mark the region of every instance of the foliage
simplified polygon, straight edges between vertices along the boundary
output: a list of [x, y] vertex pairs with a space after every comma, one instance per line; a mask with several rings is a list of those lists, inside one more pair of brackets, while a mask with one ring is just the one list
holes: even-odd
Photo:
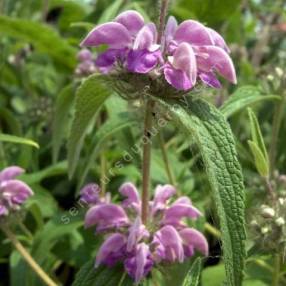
[[[35, 195], [28, 200], [23, 210], [9, 221], [9, 225], [18, 239], [41, 266], [60, 285], [133, 285], [132, 281], [119, 264], [113, 268], [103, 267], [94, 268], [95, 257], [102, 239], [82, 227], [86, 208], [78, 199], [79, 188], [88, 183], [97, 182], [106, 191], [110, 192], [113, 201], [118, 202], [117, 188], [125, 181], [131, 181], [141, 187], [142, 154], [133, 150], [142, 145], [144, 97], [126, 102], [113, 88], [121, 82], [105, 81], [103, 75], [80, 77], [75, 73], [79, 44], [85, 35], [93, 26], [113, 19], [118, 13], [127, 9], [136, 9], [149, 21], [157, 21], [159, 1], [144, 0], [88, 1], [70, 1], [2, 0], [0, 4], [0, 169], [13, 164], [26, 168], [26, 173], [19, 177], [33, 189]], [[205, 234], [209, 242], [210, 252], [207, 258], [196, 257], [184, 264], [162, 266], [154, 270], [140, 285], [213, 286], [217, 285], [244, 286], [284, 285], [286, 281], [286, 268], [283, 259], [277, 263], [277, 258], [285, 249], [285, 228], [284, 224], [286, 204], [286, 135], [286, 74], [285, 5], [283, 1], [173, 0], [169, 11], [181, 21], [191, 18], [201, 21], [220, 32], [229, 44], [239, 83], [233, 87], [224, 82], [220, 90], [201, 87], [179, 98], [152, 97], [155, 103], [154, 120], [164, 119], [166, 123], [152, 138], [151, 189], [157, 184], [174, 183], [180, 195], [188, 196], [204, 215], [195, 222], [185, 221], [188, 225], [196, 228]], [[44, 285], [0, 230], [0, 285]], [[268, 211], [273, 208], [273, 217], [265, 217], [265, 207]]]

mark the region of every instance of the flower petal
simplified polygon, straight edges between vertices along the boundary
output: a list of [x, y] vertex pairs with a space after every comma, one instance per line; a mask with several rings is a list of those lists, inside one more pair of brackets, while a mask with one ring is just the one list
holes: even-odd
[[152, 268], [154, 263], [152, 259], [151, 260], [151, 255], [150, 250], [148, 245], [144, 243], [140, 243], [137, 247], [136, 251], [134, 256], [129, 258], [125, 260], [124, 265], [126, 270], [130, 276], [134, 279], [136, 284], [140, 282], [151, 270]]
[[186, 228], [182, 230], [179, 233], [182, 238], [185, 245], [188, 246], [192, 247], [195, 249], [196, 249], [206, 256], [208, 255], [208, 243], [206, 239], [203, 234], [195, 229], [191, 228]]
[[140, 216], [138, 216], [135, 220], [133, 224], [131, 225], [129, 229], [129, 233], [127, 241], [127, 251], [130, 252], [134, 249], [136, 245], [142, 238], [146, 238], [149, 237], [149, 233], [146, 228], [142, 223]]
[[81, 188], [80, 195], [80, 200], [81, 200], [88, 204], [96, 204], [100, 201], [99, 192], [100, 194], [100, 189], [99, 185], [95, 184], [87, 184], [82, 190]]
[[174, 69], [170, 64], [166, 64], [164, 68], [164, 75], [167, 82], [175, 88], [179, 90], [188, 90], [192, 88], [193, 86], [191, 82], [191, 81], [186, 73], [180, 70]]
[[140, 73], [144, 74], [149, 72], [155, 68], [159, 62], [161, 58], [161, 54], [160, 50], [158, 50], [154, 52], [149, 52], [149, 51], [145, 49], [146, 50], [132, 50], [128, 53], [127, 62], [127, 69], [131, 72]]
[[165, 213], [164, 217], [162, 221], [164, 225], [172, 225], [175, 227], [179, 228], [184, 226], [184, 224], [180, 221], [184, 218], [190, 218], [195, 219], [201, 216], [201, 212], [193, 206], [188, 204], [187, 204], [178, 203], [174, 204], [165, 211]]
[[123, 61], [126, 54], [126, 49], [107, 49], [106, 51], [98, 55], [97, 59], [95, 61], [96, 66], [98, 67], [101, 72], [105, 74], [109, 72], [113, 67], [117, 60], [119, 60]]
[[[136, 50], [142, 50], [146, 49], [150, 51], [155, 51], [154, 50], [153, 45], [156, 44], [157, 37], [157, 33], [155, 24], [153, 23], [148, 23], [139, 31], [136, 37], [133, 45], [133, 49]], [[160, 46], [157, 46], [157, 50], [159, 47]]]
[[20, 167], [16, 166], [11, 166], [4, 169], [0, 172], [0, 182], [3, 181], [14, 179], [16, 177], [24, 173], [26, 171]]
[[155, 233], [153, 243], [153, 244], [158, 247], [154, 248], [160, 251], [155, 252], [155, 257], [157, 261], [161, 261], [162, 260], [170, 262], [174, 262], [176, 261], [183, 262], [184, 260], [184, 251], [181, 237], [175, 228], [169, 225], [163, 227], [158, 231]]
[[136, 11], [134, 10], [129, 10], [120, 14], [116, 17], [114, 21], [119, 23], [125, 26], [130, 33], [131, 35], [135, 35], [144, 25], [144, 19], [142, 15]]
[[207, 28], [210, 33], [215, 45], [222, 48], [228, 53], [230, 53], [230, 50], [225, 42], [225, 41], [221, 35], [217, 32], [214, 30], [210, 28]]
[[176, 192], [176, 190], [174, 186], [166, 184], [167, 185], [158, 185], [155, 190], [154, 201], [153, 200], [152, 210], [153, 216], [157, 211], [165, 209], [166, 207], [167, 200], [173, 196]]
[[172, 16], [171, 15], [168, 19], [165, 30], [164, 37], [165, 43], [165, 47], [169, 47], [168, 46], [173, 39], [175, 34], [175, 32], [178, 26], [176, 18]]
[[219, 80], [217, 78], [214, 73], [210, 72], [202, 72], [200, 73], [199, 74], [199, 78], [207, 85], [214, 88], [221, 88], [221, 84]]
[[81, 47], [88, 46], [98, 46], [103, 44], [107, 45], [111, 48], [119, 49], [127, 47], [130, 45], [132, 40], [128, 30], [127, 31], [126, 27], [119, 23], [113, 22], [109, 22], [95, 27], [86, 37], [81, 43], [80, 45]]
[[1, 192], [4, 198], [7, 198], [9, 201], [9, 203], [19, 205], [25, 202], [29, 197], [33, 195], [33, 192], [29, 186], [25, 183], [19, 180], [9, 180], [1, 183], [0, 186]]
[[122, 202], [122, 206], [125, 207], [129, 207], [134, 208], [137, 212], [140, 211], [140, 199], [138, 191], [134, 184], [133, 184], [129, 182], [124, 184], [120, 187], [119, 191], [122, 195], [126, 197], [126, 199]]
[[236, 74], [234, 66], [232, 61], [228, 54], [222, 48], [214, 46], [204, 46], [198, 48], [197, 59], [198, 66], [201, 71], [204, 72], [210, 72], [214, 70], [215, 70], [222, 76], [231, 82], [235, 84], [237, 83]]
[[185, 72], [190, 80], [192, 86], [195, 85], [196, 81], [197, 73], [197, 66], [195, 54], [190, 44], [185, 43], [181, 43], [176, 50], [173, 57], [173, 62], [171, 63], [174, 68]]
[[214, 43], [210, 33], [206, 27], [202, 24], [196, 21], [192, 20], [187, 20], [183, 22], [182, 22], [177, 29], [174, 36], [174, 40], [179, 43], [184, 42], [186, 42], [193, 45], [213, 45]]
[[93, 55], [90, 50], [86, 49], [83, 49], [79, 51], [77, 55], [77, 59], [82, 62], [87, 61], [92, 61], [93, 57]]
[[122, 207], [119, 206], [114, 204], [99, 204], [101, 205], [92, 206], [94, 207], [90, 208], [86, 214], [85, 219], [85, 227], [87, 228], [92, 226], [97, 225], [96, 231], [98, 231], [98, 232], [114, 228], [117, 228], [126, 225], [129, 221], [127, 216], [125, 212]]
[[3, 216], [7, 215], [8, 214], [8, 210], [6, 206], [2, 205], [0, 205], [0, 217]]
[[110, 235], [104, 242], [98, 251], [96, 258], [96, 267], [100, 264], [105, 264], [109, 266], [113, 266], [114, 265], [123, 258], [124, 258], [125, 252], [126, 242], [126, 238], [123, 234], [117, 233]]

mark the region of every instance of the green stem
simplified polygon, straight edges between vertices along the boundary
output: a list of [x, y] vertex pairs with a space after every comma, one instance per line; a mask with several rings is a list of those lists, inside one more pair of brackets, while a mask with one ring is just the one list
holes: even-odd
[[152, 125], [152, 113], [154, 106], [154, 101], [149, 99], [148, 99], [146, 103], [145, 109], [144, 130], [144, 139], [147, 141], [143, 143], [143, 151], [142, 174], [142, 220], [143, 224], [146, 224], [148, 218], [149, 198], [149, 186], [150, 176], [151, 154], [151, 147], [152, 143], [150, 129], [151, 131]]
[[272, 278], [272, 286], [278, 286], [279, 284], [279, 278], [281, 263], [281, 258], [279, 254], [275, 254], [274, 261], [274, 270]]
[[30, 239], [28, 240], [33, 240], [33, 236], [32, 234], [26, 226], [20, 221], [18, 221], [18, 223], [19, 227], [24, 234]]
[[221, 238], [221, 232], [216, 228], [207, 222], [204, 225], [205, 230], [211, 234], [215, 237], [219, 239]]
[[271, 141], [269, 153], [270, 169], [270, 175], [273, 176], [273, 173], [275, 169], [276, 160], [277, 146], [278, 138], [281, 125], [283, 116], [283, 113], [285, 109], [286, 101], [286, 96], [285, 94], [282, 98], [281, 102], [277, 103], [275, 107], [273, 119], [272, 130]]
[[162, 132], [159, 131], [159, 135], [158, 133], [160, 146], [162, 153], [164, 162], [166, 171], [169, 181], [171, 185], [176, 186], [176, 184], [175, 180], [174, 175], [170, 166], [169, 160], [168, 158], [166, 145], [163, 137]]
[[34, 271], [42, 280], [46, 285], [51, 286], [57, 286], [57, 285], [44, 271], [23, 246], [14, 234], [7, 226], [1, 225], [2, 230], [12, 243], [14, 246]]

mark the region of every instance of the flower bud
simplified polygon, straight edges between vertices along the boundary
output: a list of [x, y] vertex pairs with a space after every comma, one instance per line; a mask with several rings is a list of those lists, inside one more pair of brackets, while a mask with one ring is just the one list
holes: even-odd
[[261, 216], [265, 218], [273, 218], [275, 215], [275, 211], [274, 209], [267, 206], [262, 206], [261, 212]]
[[275, 71], [278, 76], [278, 77], [282, 78], [283, 74], [284, 74], [283, 70], [279, 67], [275, 67]]
[[265, 227], [261, 228], [261, 233], [263, 234], [267, 234], [269, 232], [269, 228], [268, 227]]
[[286, 203], [286, 199], [282, 198], [279, 198], [278, 201], [281, 206], [285, 205]]
[[267, 80], [271, 82], [274, 80], [274, 76], [272, 74], [268, 74], [270, 75], [267, 75]]
[[276, 219], [275, 222], [277, 226], [282, 226], [286, 223], [285, 222], [284, 218], [280, 217]]

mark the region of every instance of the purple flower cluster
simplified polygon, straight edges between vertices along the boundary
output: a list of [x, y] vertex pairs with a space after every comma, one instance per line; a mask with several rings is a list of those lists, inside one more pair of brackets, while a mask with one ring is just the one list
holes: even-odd
[[219, 81], [216, 76], [216, 72], [232, 83], [236, 83], [236, 73], [231, 59], [229, 55], [230, 51], [222, 37], [215, 31], [194, 20], [187, 20], [178, 25], [176, 19], [171, 16], [168, 21], [161, 40], [158, 44], [158, 34], [154, 23], [149, 23], [145, 24], [144, 19], [138, 12], [131, 10], [122, 13], [115, 18], [114, 21], [96, 26], [86, 37], [81, 44], [82, 47], [97, 47], [103, 45], [108, 47], [103, 53], [99, 54], [94, 62], [97, 69], [102, 73], [110, 73], [117, 65], [132, 73], [146, 74], [152, 71], [157, 76], [163, 75], [166, 81], [171, 85], [178, 90], [191, 90], [199, 80], [212, 87], [217, 88], [221, 86]]
[[33, 195], [33, 191], [23, 182], [14, 178], [20, 175], [25, 172], [22, 168], [15, 166], [10, 167], [6, 168], [0, 172], [0, 218], [8, 215], [10, 211], [18, 210], [21, 205], [32, 195]]
[[180, 197], [171, 204], [169, 201], [176, 191], [174, 187], [170, 185], [157, 185], [155, 192], [154, 199], [149, 202], [149, 217], [146, 225], [143, 224], [140, 217], [141, 213], [141, 201], [136, 187], [131, 183], [124, 183], [119, 190], [120, 194], [125, 198], [120, 205], [112, 203], [108, 197], [100, 198], [100, 188], [96, 185], [87, 185], [81, 192], [81, 199], [90, 205], [85, 218], [85, 225], [87, 228], [96, 227], [96, 233], [100, 233], [108, 235], [97, 253], [96, 261], [96, 265], [104, 264], [111, 267], [117, 263], [122, 262], [128, 274], [138, 283], [150, 272], [153, 266], [160, 263], [167, 263], [182, 262], [186, 259], [193, 256], [196, 250], [204, 255], [208, 255], [208, 244], [206, 238], [200, 232], [193, 228], [188, 227], [183, 221], [184, 218], [197, 219], [201, 214], [199, 210], [193, 206], [188, 197]]

